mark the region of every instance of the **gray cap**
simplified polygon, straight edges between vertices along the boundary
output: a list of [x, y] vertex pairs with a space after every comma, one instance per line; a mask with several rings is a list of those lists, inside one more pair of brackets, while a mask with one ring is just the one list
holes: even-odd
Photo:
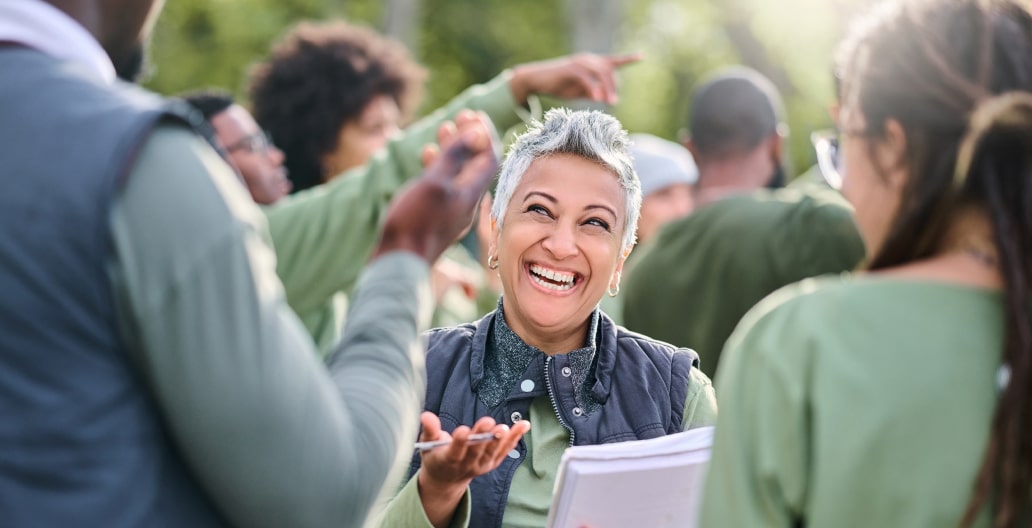
[[681, 145], [649, 134], [631, 134], [630, 138], [632, 142], [630, 149], [633, 166], [640, 180], [643, 198], [654, 192], [673, 184], [694, 184], [698, 178], [698, 169], [689, 151]]

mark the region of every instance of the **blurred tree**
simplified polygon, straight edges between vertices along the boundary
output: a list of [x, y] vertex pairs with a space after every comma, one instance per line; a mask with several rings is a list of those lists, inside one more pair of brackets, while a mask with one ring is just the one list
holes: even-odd
[[518, 2], [499, 0], [423, 0], [422, 36], [416, 54], [431, 73], [428, 88], [428, 99], [425, 108], [430, 109], [442, 104], [466, 86], [492, 78], [505, 68], [524, 62], [551, 57], [568, 52], [566, 16], [557, 0], [525, 0]]
[[417, 34], [417, 25], [420, 18], [422, 0], [387, 0], [384, 4], [383, 28], [385, 34], [406, 44], [409, 49], [413, 49]]

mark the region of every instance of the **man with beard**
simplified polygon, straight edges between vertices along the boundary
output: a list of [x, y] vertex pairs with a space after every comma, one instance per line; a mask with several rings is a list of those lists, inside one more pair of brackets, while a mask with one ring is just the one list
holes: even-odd
[[813, 276], [848, 271], [858, 265], [864, 254], [863, 243], [855, 227], [848, 204], [831, 189], [781, 189], [785, 181], [782, 156], [785, 133], [781, 100], [773, 84], [758, 72], [741, 66], [721, 71], [700, 85], [693, 93], [689, 137], [685, 142], [698, 166], [699, 175], [695, 195], [697, 207], [689, 216], [666, 225], [639, 256], [623, 281], [623, 322], [628, 328], [680, 346], [693, 348], [699, 353], [702, 371], [714, 377], [723, 345], [742, 316], [756, 303], [779, 287]]
[[[135, 78], [142, 63], [143, 47], [160, 7], [161, 0], [24, 0], [0, 3], [0, 70], [13, 73], [0, 84], [0, 159], [4, 159], [0, 213], [0, 322], [4, 336], [0, 351], [0, 519], [10, 526], [360, 526], [398, 464], [408, 458], [403, 446], [414, 437], [423, 388], [421, 331], [429, 320], [428, 267], [472, 219], [472, 210], [496, 168], [490, 125], [483, 117], [458, 121], [455, 135], [442, 135], [443, 154], [386, 210], [383, 233], [357, 288], [345, 338], [324, 367], [318, 362], [313, 343], [285, 303], [263, 217], [237, 178], [176, 109], [161, 98], [116, 79]], [[498, 429], [496, 439], [468, 449], [505, 453], [516, 443], [512, 435]]]

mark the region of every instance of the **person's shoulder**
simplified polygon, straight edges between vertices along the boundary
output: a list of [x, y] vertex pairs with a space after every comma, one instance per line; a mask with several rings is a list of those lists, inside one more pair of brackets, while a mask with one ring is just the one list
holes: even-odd
[[668, 357], [683, 356], [690, 358], [697, 364], [698, 355], [693, 349], [685, 347], [679, 347], [670, 343], [657, 339], [648, 336], [619, 325], [615, 325], [616, 331], [616, 343], [621, 352], [628, 351], [633, 351], [657, 354]]
[[450, 338], [457, 336], [469, 338], [472, 338], [476, 331], [476, 322], [469, 322], [458, 325], [432, 328], [425, 332], [427, 339], [433, 341]]
[[488, 314], [479, 320], [452, 326], [437, 327], [427, 330], [424, 334], [427, 344], [427, 353], [438, 353], [442, 350], [451, 353], [460, 348], [470, 348], [478, 331], [483, 330], [483, 325], [488, 324], [492, 314]]
[[772, 317], [789, 317], [801, 310], [815, 310], [819, 315], [821, 307], [843, 302], [843, 298], [853, 296], [858, 289], [863, 290], [863, 280], [850, 273], [837, 274], [805, 279], [779, 288], [755, 305], [746, 316], [755, 319], [762, 319]]

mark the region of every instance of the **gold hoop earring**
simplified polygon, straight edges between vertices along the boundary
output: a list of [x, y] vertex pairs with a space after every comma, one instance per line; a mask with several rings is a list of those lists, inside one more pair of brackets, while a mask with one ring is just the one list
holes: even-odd
[[489, 255], [487, 261], [487, 265], [489, 269], [494, 270], [498, 269], [499, 263], [497, 256], [493, 255]]
[[614, 297], [619, 293], [620, 289], [619, 284], [618, 284], [614, 287], [610, 286], [607, 292], [610, 297]]

